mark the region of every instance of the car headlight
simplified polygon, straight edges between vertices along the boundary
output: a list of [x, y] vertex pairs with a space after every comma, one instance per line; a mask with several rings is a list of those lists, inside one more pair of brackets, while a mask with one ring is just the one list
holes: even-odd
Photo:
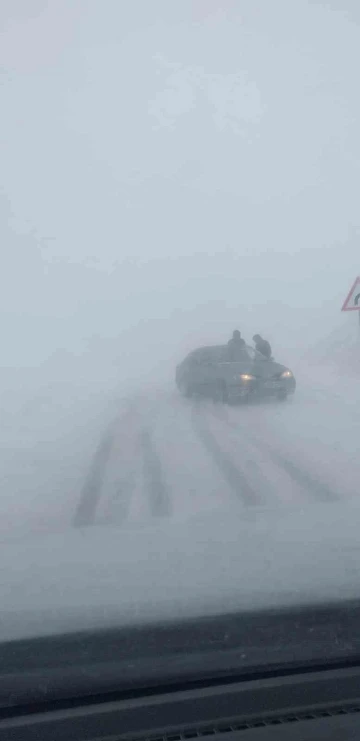
[[238, 378], [242, 381], [246, 381], [244, 382], [255, 380], [255, 376], [254, 376], [250, 374], [241, 374], [235, 379], [239, 379]]
[[285, 370], [281, 375], [282, 378], [290, 378], [294, 376], [290, 370]]

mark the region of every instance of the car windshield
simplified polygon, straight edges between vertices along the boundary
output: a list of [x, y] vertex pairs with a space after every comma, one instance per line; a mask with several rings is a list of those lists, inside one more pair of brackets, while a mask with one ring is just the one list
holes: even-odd
[[[359, 453], [360, 403], [359, 123], [360, 5], [352, 0], [237, 0], [105, 0], [1, 0], [1, 272], [0, 311], [2, 331], [0, 483], [0, 647], [13, 640], [123, 627], [145, 626], [266, 610], [290, 609], [359, 599]], [[270, 661], [271, 647], [263, 650], [262, 661]]]
[[265, 356], [255, 350], [249, 346], [246, 347], [246, 352], [249, 357], [252, 361], [262, 361], [266, 360]]

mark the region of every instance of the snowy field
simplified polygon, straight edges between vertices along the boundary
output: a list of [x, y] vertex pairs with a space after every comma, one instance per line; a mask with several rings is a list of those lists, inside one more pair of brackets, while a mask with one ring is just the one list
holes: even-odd
[[267, 402], [231, 408], [203, 400], [185, 401], [173, 389], [150, 390], [126, 397], [102, 383], [85, 384], [55, 381], [33, 391], [30, 382], [15, 394], [9, 387], [1, 399], [2, 431], [0, 465], [1, 497], [0, 535], [3, 540], [96, 524], [108, 524], [134, 528], [159, 518], [175, 521], [197, 518], [210, 511], [239, 512], [253, 508], [277, 511], [281, 507], [305, 508], [317, 503], [328, 504], [356, 497], [360, 471], [358, 444], [360, 429], [360, 387], [356, 378], [344, 376], [334, 369], [305, 365], [297, 370], [298, 388], [294, 398], [286, 403]]
[[232, 407], [203, 400], [185, 400], [171, 388], [123, 395], [103, 384], [53, 382], [31, 396], [29, 383], [13, 404], [5, 395], [2, 400], [1, 491], [0, 596], [3, 606], [1, 628], [3, 638], [123, 622], [132, 622], [255, 607], [297, 604], [357, 596], [360, 588], [358, 563], [360, 515], [357, 486], [360, 464], [357, 452], [360, 427], [360, 388], [355, 377], [343, 377], [337, 370], [306, 365], [297, 369], [298, 392], [285, 404], [273, 401]]

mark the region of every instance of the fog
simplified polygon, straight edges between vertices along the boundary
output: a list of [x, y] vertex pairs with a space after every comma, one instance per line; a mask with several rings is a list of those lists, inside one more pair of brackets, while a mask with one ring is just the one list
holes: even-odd
[[[3, 0], [0, 9], [1, 120], [0, 125], [0, 236], [1, 240], [0, 317], [2, 331], [0, 463], [2, 538], [70, 528], [96, 452], [107, 426], [127, 414], [129, 400], [145, 400], [141, 414], [118, 433], [128, 455], [120, 476], [138, 497], [143, 496], [137, 452], [132, 449], [131, 429], [151, 431], [165, 470], [179, 453], [188, 481], [168, 472], [190, 495], [180, 517], [218, 508], [223, 481], [213, 460], [196, 467], [186, 427], [193, 412], [181, 403], [174, 389], [175, 366], [190, 349], [202, 345], [226, 343], [237, 326], [248, 342], [257, 331], [270, 340], [276, 360], [291, 366], [298, 378], [298, 396], [291, 407], [248, 410], [242, 418], [263, 439], [278, 440], [278, 459], [295, 457], [304, 470], [312, 469], [306, 455], [318, 458], [319, 471], [312, 470], [312, 482], [323, 474], [350, 497], [358, 473], [353, 442], [359, 430], [355, 407], [360, 398], [356, 383], [359, 356], [356, 314], [341, 315], [341, 305], [359, 269], [360, 213], [358, 203], [360, 161], [358, 79], [360, 60], [360, 11], [355, 0], [180, 0], [133, 0], [129, 3], [112, 0]], [[113, 522], [118, 509], [110, 490], [119, 473], [112, 463], [107, 474], [112, 483], [100, 501], [99, 522]], [[286, 492], [289, 485], [273, 461], [264, 472], [277, 491]], [[235, 457], [239, 446], [220, 425], [210, 433]], [[241, 423], [232, 410], [225, 412], [230, 427]], [[160, 429], [150, 426], [156, 406]], [[254, 456], [258, 476], [265, 465]], [[190, 498], [196, 489], [203, 504]], [[299, 488], [312, 484], [298, 477]]]
[[238, 324], [247, 334], [262, 330], [281, 348], [307, 346], [339, 323], [339, 309], [349, 284], [358, 272], [358, 164], [359, 160], [357, 74], [360, 55], [358, 20], [360, 15], [355, 2], [245, 2], [230, 0], [186, 0], [181, 3], [133, 1], [130, 6], [110, 0], [100, 9], [98, 0], [40, 1], [5, 0], [1, 5], [2, 118], [1, 123], [1, 241], [3, 245], [1, 307], [4, 366], [39, 366], [55, 353], [57, 367], [91, 351], [107, 374], [109, 358], [114, 358], [122, 381], [140, 375], [139, 363], [156, 371], [194, 341], [225, 336]]

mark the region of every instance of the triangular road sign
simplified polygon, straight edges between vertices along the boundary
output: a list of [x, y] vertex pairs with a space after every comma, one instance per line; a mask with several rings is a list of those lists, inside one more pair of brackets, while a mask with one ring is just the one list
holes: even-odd
[[360, 277], [358, 276], [355, 280], [345, 301], [342, 307], [341, 311], [349, 311], [360, 310]]

